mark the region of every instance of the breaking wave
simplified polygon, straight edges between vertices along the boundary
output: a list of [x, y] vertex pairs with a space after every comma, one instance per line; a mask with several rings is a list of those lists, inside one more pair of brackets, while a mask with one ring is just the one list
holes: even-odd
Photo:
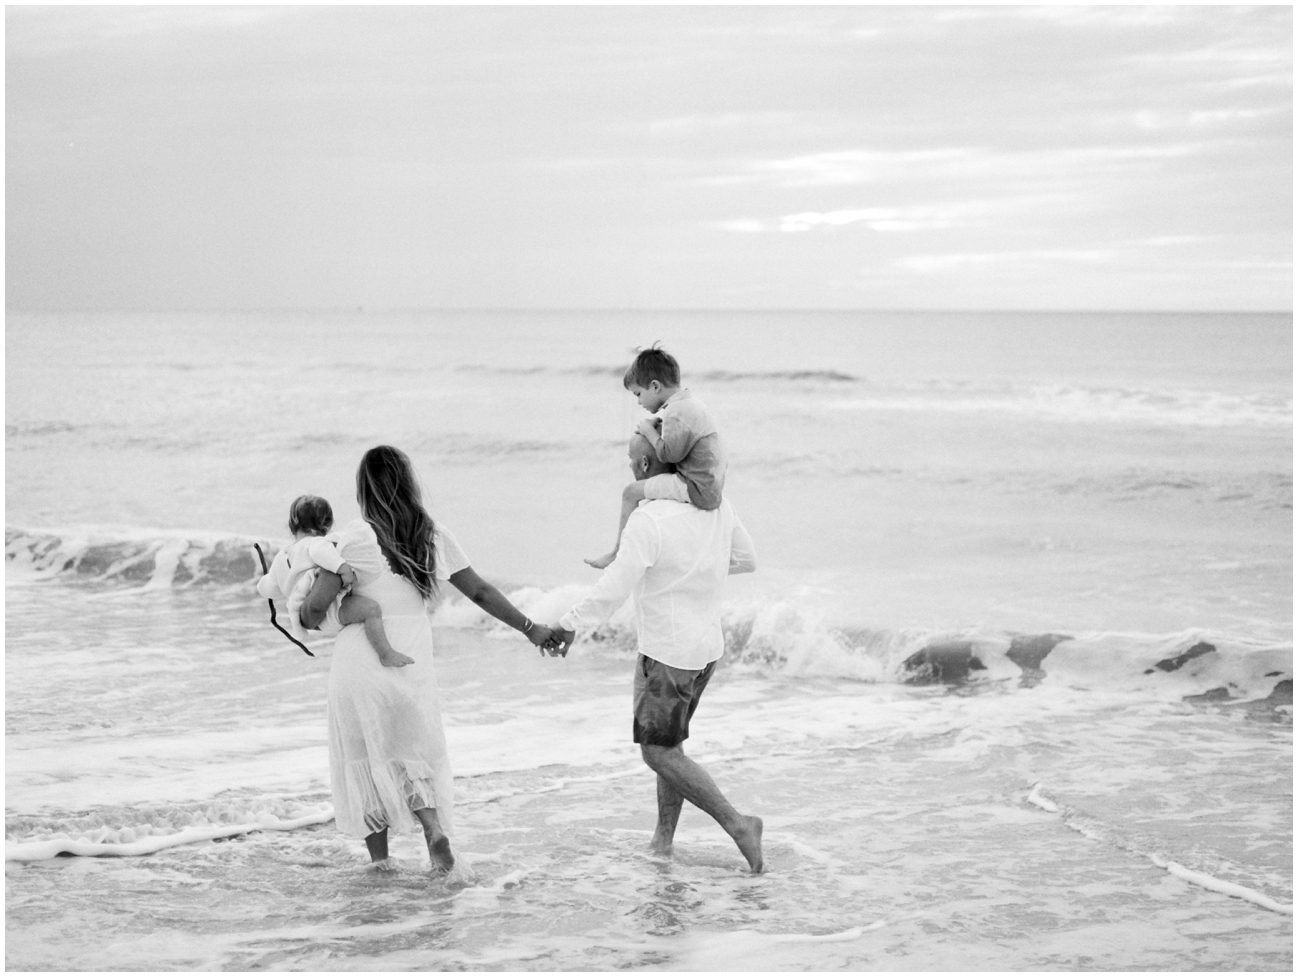
[[[806, 677], [978, 689], [990, 685], [1026, 688], [1061, 683], [1071, 688], [1141, 692], [1210, 704], [1253, 702], [1269, 715], [1289, 717], [1292, 699], [1292, 645], [1260, 642], [1247, 637], [1193, 629], [1171, 634], [1054, 631], [1028, 634], [991, 630], [892, 629], [836, 624], [797, 600], [776, 600], [750, 604], [728, 603], [723, 612], [726, 668]], [[152, 591], [247, 590], [250, 602], [261, 603], [250, 587], [261, 572], [252, 544], [259, 543], [270, 560], [282, 542], [231, 535], [145, 531], [127, 533], [99, 527], [56, 531], [6, 530], [6, 562], [10, 579], [57, 580], [82, 585]], [[554, 587], [503, 586], [512, 601], [536, 621], [557, 620], [587, 589], [583, 584]], [[629, 604], [605, 625], [580, 637], [575, 653], [591, 655], [629, 655], [636, 645]], [[506, 632], [506, 628], [459, 595], [449, 595], [434, 619], [438, 626]]]

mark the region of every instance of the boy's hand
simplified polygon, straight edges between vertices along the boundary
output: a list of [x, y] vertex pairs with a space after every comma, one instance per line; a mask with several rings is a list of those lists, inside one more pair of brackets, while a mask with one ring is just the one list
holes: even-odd
[[659, 436], [661, 425], [661, 418], [655, 417], [648, 417], [641, 420], [637, 425], [637, 431], [652, 441]]
[[356, 578], [355, 572], [349, 564], [343, 563], [339, 568], [338, 573], [345, 588], [350, 588], [354, 585]]

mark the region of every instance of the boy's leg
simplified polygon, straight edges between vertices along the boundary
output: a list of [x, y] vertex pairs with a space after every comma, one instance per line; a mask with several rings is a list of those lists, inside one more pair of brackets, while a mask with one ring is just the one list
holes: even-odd
[[616, 558], [621, 535], [630, 516], [645, 497], [643, 481], [635, 481], [625, 487], [622, 494], [622, 505], [616, 543], [612, 551], [605, 555], [597, 558], [584, 560], [587, 564], [597, 569], [604, 569]]
[[349, 594], [340, 602], [339, 613], [339, 620], [342, 625], [362, 624], [367, 638], [376, 652], [382, 664], [387, 667], [399, 667], [414, 663], [414, 659], [396, 651], [389, 642], [383, 627], [381, 607], [374, 600], [357, 594]]

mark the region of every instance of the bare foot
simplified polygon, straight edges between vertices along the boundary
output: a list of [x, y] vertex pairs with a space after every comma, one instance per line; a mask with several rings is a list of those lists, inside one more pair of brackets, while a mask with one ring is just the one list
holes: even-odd
[[379, 653], [379, 657], [381, 664], [385, 667], [398, 668], [415, 663], [414, 659], [403, 654], [394, 651], [390, 654], [386, 655]]
[[427, 844], [434, 873], [443, 874], [449, 873], [455, 864], [455, 859], [452, 853], [449, 840], [445, 835], [440, 835], [435, 839], [427, 839]]
[[617, 553], [614, 551], [596, 558], [586, 559], [583, 561], [593, 568], [602, 570], [610, 565], [616, 557]]
[[382, 873], [395, 873], [398, 869], [394, 860], [390, 858], [382, 858], [372, 862], [370, 868], [374, 871]]
[[649, 849], [651, 853], [668, 859], [672, 855], [673, 849], [673, 844], [672, 840], [660, 838], [656, 833], [650, 842]]
[[749, 864], [751, 871], [755, 874], [763, 872], [762, 838], [763, 822], [758, 816], [741, 816], [742, 827], [732, 836]]

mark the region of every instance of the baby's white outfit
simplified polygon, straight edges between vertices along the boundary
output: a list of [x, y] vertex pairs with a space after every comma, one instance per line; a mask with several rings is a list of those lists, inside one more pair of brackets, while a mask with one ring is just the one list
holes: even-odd
[[[290, 630], [301, 641], [309, 635], [300, 620], [300, 609], [311, 589], [320, 569], [337, 572], [344, 562], [333, 541], [333, 537], [306, 536], [295, 541], [276, 555], [267, 573], [257, 583], [258, 594], [269, 599], [286, 601]], [[339, 608], [346, 591], [342, 591], [330, 605], [320, 627], [313, 630], [313, 634], [336, 635], [342, 627], [339, 617]]]

